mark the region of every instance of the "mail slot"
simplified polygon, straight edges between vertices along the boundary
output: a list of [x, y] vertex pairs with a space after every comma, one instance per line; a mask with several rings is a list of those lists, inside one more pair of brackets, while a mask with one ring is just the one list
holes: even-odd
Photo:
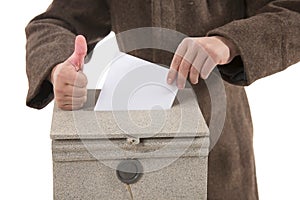
[[83, 200], [96, 199], [112, 200], [153, 199], [163, 200], [170, 199], [207, 199], [207, 173], [209, 138], [209, 132], [196, 100], [191, 89], [185, 89], [178, 92], [177, 97], [182, 99], [181, 103], [176, 103], [170, 110], [141, 111], [93, 111], [93, 107], [99, 93], [89, 89], [88, 96], [88, 102], [82, 110], [72, 111], [63, 111], [55, 106], [54, 108], [51, 131], [53, 162], [54, 199], [61, 200], [70, 199], [79, 199]]

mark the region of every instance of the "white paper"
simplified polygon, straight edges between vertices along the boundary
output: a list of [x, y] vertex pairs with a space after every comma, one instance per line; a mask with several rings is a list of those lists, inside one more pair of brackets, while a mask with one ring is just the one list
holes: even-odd
[[168, 69], [158, 65], [130, 55], [120, 52], [116, 58], [110, 63], [109, 70], [105, 82], [101, 91], [94, 110], [99, 111], [126, 110], [148, 110], [169, 109], [172, 105], [178, 90], [175, 84], [171, 85], [167, 84], [166, 80], [168, 71]]
[[83, 72], [87, 77], [88, 80], [87, 89], [101, 89], [103, 86], [107, 73], [109, 69], [110, 63], [119, 53], [120, 51], [117, 42], [116, 37], [114, 32], [111, 32], [110, 34], [97, 43], [97, 44], [94, 49], [87, 57], [85, 61], [85, 63], [83, 67]]
[[166, 80], [168, 69], [124, 53], [121, 53], [118, 46], [115, 33], [111, 32], [110, 34], [97, 43], [93, 51], [87, 57], [84, 64], [83, 71], [87, 77], [88, 81], [87, 89], [101, 89], [100, 95], [95, 106], [94, 110], [104, 111], [119, 110], [146, 110], [169, 109], [172, 105], [177, 92], [177, 88], [175, 84], [171, 85], [166, 84]]

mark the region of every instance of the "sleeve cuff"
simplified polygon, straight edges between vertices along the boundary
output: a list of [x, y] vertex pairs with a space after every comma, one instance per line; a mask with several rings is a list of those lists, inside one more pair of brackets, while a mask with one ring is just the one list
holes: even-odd
[[26, 105], [33, 108], [40, 109], [44, 108], [47, 105], [53, 100], [54, 96], [52, 82], [51, 84], [48, 80], [44, 80], [41, 85], [39, 91], [33, 98], [29, 99], [27, 99]]
[[241, 56], [236, 56], [231, 62], [225, 65], [218, 65], [217, 67], [223, 79], [229, 83], [236, 85], [245, 86], [247, 85], [247, 81], [246, 74], [244, 69], [243, 62], [241, 58]]

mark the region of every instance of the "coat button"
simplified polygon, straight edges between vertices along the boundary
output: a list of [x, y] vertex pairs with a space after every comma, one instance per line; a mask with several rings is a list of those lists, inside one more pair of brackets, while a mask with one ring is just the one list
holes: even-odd
[[122, 182], [128, 184], [132, 184], [138, 182], [141, 177], [143, 173], [143, 169], [142, 165], [138, 160], [134, 159], [130, 160], [125, 160], [121, 161], [117, 167], [116, 172], [118, 179]]

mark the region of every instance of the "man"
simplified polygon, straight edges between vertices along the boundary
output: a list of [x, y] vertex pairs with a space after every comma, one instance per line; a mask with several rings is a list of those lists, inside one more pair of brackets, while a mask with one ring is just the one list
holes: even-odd
[[184, 40], [179, 46], [173, 59], [171, 54], [161, 51], [147, 49], [131, 52], [137, 56], [154, 62], [172, 65], [167, 81], [170, 83], [174, 81], [178, 72], [177, 86], [183, 89], [186, 78], [190, 79], [205, 118], [208, 124], [211, 116], [211, 101], [205, 84], [201, 78], [207, 78], [216, 64], [224, 80], [227, 99], [226, 118], [223, 131], [218, 141], [209, 154], [208, 193], [208, 199], [258, 199], [252, 142], [253, 138], [251, 117], [246, 95], [243, 87], [252, 83], [256, 80], [283, 70], [300, 60], [300, 0], [224, 0], [220, 1], [180, 0], [97, 0], [88, 0], [84, 1], [76, 0], [55, 0], [46, 12], [33, 19], [26, 28], [27, 40], [27, 72], [29, 83], [29, 89], [27, 99], [27, 105], [36, 108], [43, 108], [54, 98], [59, 107], [66, 110], [77, 109], [81, 108], [86, 99], [86, 76], [80, 71], [85, 54], [91, 50], [97, 42], [112, 30], [118, 33], [128, 30], [141, 27], [163, 27], [181, 32], [191, 37]]

